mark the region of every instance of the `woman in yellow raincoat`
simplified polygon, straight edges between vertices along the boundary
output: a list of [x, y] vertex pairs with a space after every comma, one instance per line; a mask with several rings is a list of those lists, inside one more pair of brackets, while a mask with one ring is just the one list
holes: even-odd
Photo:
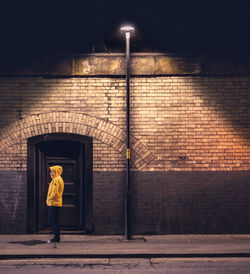
[[60, 242], [60, 236], [59, 215], [60, 209], [62, 206], [62, 199], [64, 188], [64, 182], [61, 176], [63, 169], [61, 166], [53, 166], [51, 167], [50, 168], [50, 175], [52, 179], [49, 186], [46, 203], [49, 208], [48, 217], [49, 223], [52, 229], [52, 231], [54, 235], [54, 237], [47, 242], [49, 243], [56, 242]]

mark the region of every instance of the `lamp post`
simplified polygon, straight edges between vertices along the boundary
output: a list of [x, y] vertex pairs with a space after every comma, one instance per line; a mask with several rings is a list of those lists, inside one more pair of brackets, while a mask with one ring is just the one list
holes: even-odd
[[127, 240], [131, 240], [131, 234], [130, 213], [130, 198], [131, 200], [130, 193], [130, 154], [131, 156], [130, 149], [130, 40], [131, 34], [134, 30], [134, 27], [133, 27], [129, 25], [124, 25], [126, 26], [121, 27], [121, 32], [125, 33], [126, 45], [126, 147], [127, 145], [126, 154], [126, 186], [125, 207], [125, 239]]

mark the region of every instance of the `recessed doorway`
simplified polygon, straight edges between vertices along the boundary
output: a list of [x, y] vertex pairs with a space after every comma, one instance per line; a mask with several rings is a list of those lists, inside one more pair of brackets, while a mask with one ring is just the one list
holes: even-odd
[[65, 185], [63, 197], [63, 206], [60, 215], [60, 225], [62, 231], [74, 231], [87, 233], [92, 231], [92, 139], [84, 136], [69, 134], [50, 134], [48, 135], [42, 135], [31, 138], [28, 141], [28, 222], [27, 224], [28, 232], [41, 232], [49, 230], [48, 219], [48, 208], [46, 205], [46, 198], [49, 184], [51, 180], [49, 173], [49, 167], [55, 165], [61, 165], [63, 169], [62, 177], [64, 180]]

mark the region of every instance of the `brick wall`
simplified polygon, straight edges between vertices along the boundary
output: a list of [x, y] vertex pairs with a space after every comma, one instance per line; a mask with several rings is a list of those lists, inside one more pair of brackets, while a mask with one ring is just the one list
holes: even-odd
[[[138, 233], [233, 232], [247, 232], [250, 204], [246, 193], [249, 189], [250, 167], [249, 126], [250, 76], [163, 76], [131, 77], [131, 135], [133, 158], [132, 164], [133, 178], [133, 229]], [[99, 77], [85, 77], [53, 78], [26, 76], [24, 77], [1, 77], [0, 82], [0, 139], [1, 205], [3, 209], [0, 219], [1, 223], [0, 228], [2, 232], [25, 232], [26, 203], [27, 138], [41, 134], [59, 132], [82, 134], [93, 138], [94, 204], [95, 233], [122, 233], [123, 195], [125, 160], [125, 78], [105, 76]], [[221, 221], [221, 216], [228, 206], [235, 206], [231, 216], [240, 216], [239, 226], [228, 227], [230, 220]], [[225, 196], [224, 179], [218, 172], [229, 175], [234, 174], [235, 180], [229, 184], [232, 192], [237, 192], [240, 196]], [[200, 218], [204, 219], [198, 230], [195, 219], [192, 223], [183, 220], [183, 215], [197, 216], [196, 206], [199, 206]], [[189, 211], [185, 207], [185, 192], [189, 200], [192, 196], [193, 202]], [[242, 199], [246, 202], [237, 203], [234, 199]], [[106, 191], [107, 195], [102, 199], [102, 191]], [[116, 202], [116, 209], [108, 211]], [[144, 226], [139, 220], [146, 220]], [[189, 195], [191, 190], [197, 195]], [[207, 203], [200, 203], [205, 199]], [[116, 225], [111, 226], [113, 220]]]
[[249, 118], [249, 96], [250, 92], [249, 85], [250, 77], [158, 77], [146, 79], [134, 79], [132, 83], [132, 133], [146, 145], [150, 152], [156, 157], [154, 162], [147, 166], [146, 170], [155, 171], [201, 171], [210, 170], [212, 171], [249, 170], [250, 165], [249, 150], [249, 136], [250, 132], [249, 127], [250, 123]]

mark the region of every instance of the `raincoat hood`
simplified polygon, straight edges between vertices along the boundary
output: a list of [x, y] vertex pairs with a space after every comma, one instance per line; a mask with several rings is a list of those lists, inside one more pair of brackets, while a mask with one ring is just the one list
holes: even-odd
[[55, 166], [49, 167], [52, 172], [52, 176], [50, 177], [54, 178], [61, 175], [63, 171], [63, 168], [62, 167], [58, 165], [59, 166]]
[[51, 172], [51, 176], [52, 180], [49, 185], [48, 192], [47, 196], [46, 203], [48, 206], [55, 206], [62, 207], [62, 200], [64, 188], [64, 183], [63, 179], [60, 175], [62, 174], [63, 170], [64, 169], [60, 166], [51, 166], [53, 167], [49, 167], [49, 168]]

